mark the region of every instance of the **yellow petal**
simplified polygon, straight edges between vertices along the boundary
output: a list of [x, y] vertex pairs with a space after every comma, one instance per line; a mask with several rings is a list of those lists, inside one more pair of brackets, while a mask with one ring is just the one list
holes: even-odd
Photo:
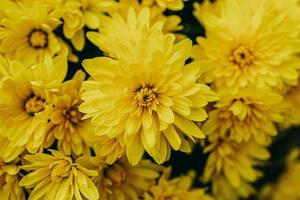
[[93, 182], [92, 183], [91, 179], [83, 175], [82, 172], [78, 171], [78, 174], [76, 178], [76, 181], [78, 185], [79, 190], [87, 199], [92, 200], [97, 200], [99, 198], [99, 194], [97, 188]]
[[90, 29], [97, 29], [99, 27], [100, 23], [99, 18], [94, 13], [87, 11], [85, 13], [84, 11], [84, 16], [86, 24]]
[[235, 115], [241, 120], [244, 120], [247, 115], [247, 110], [248, 110], [246, 105], [240, 101], [236, 101], [230, 108], [230, 109], [233, 113]]
[[199, 108], [197, 109], [191, 109], [191, 111], [190, 115], [186, 116], [186, 118], [191, 120], [193, 121], [200, 122], [206, 120], [208, 116], [206, 112], [203, 108]]
[[236, 170], [235, 169], [228, 166], [229, 165], [224, 165], [224, 173], [226, 177], [230, 183], [230, 184], [236, 188], [238, 188], [240, 185], [240, 177]]
[[5, 164], [4, 169], [8, 174], [12, 175], [16, 175], [18, 173], [19, 169], [16, 165], [6, 165]]
[[152, 126], [147, 129], [143, 129], [141, 133], [142, 142], [145, 143], [151, 148], [155, 145], [157, 141], [157, 137], [158, 137], [160, 133], [157, 131], [159, 131], [156, 126], [156, 125], [152, 124], [154, 125]]
[[165, 122], [170, 124], [174, 122], [174, 114], [172, 110], [171, 109], [171, 108], [164, 106], [160, 105], [162, 106], [158, 106], [157, 111], [158, 117]]
[[134, 138], [132, 144], [134, 145], [126, 147], [126, 153], [128, 160], [129, 161], [131, 165], [137, 165], [140, 161], [144, 153], [144, 149], [142, 145], [140, 140], [139, 139], [139, 135]]
[[181, 145], [181, 139], [174, 127], [171, 124], [163, 133], [173, 149], [175, 150], [179, 150], [179, 149]]
[[77, 31], [73, 37], [72, 36], [71, 41], [73, 45], [77, 51], [82, 51], [84, 47], [85, 43], [85, 39], [84, 32], [83, 30], [78, 30], [80, 31]]
[[58, 124], [62, 122], [63, 118], [63, 116], [60, 110], [56, 110], [52, 113], [51, 117], [51, 121], [55, 124]]
[[182, 117], [178, 115], [175, 115], [175, 120], [174, 122], [176, 126], [177, 127], [187, 135], [190, 135], [201, 139], [205, 138], [205, 136], [204, 134], [196, 124], [195, 126], [195, 123]]
[[19, 185], [21, 186], [25, 186], [29, 187], [33, 185], [34, 184], [39, 182], [45, 178], [50, 175], [50, 170], [46, 168], [42, 168], [37, 170], [36, 170], [28, 174], [20, 180]]

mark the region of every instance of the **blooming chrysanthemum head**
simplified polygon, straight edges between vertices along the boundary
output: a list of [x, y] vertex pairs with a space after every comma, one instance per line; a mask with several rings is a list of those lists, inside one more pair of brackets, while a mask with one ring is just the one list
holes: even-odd
[[123, 158], [109, 165], [103, 161], [101, 157], [96, 157], [92, 159], [86, 159], [83, 157], [80, 161], [83, 165], [95, 170], [100, 174], [92, 180], [95, 184], [98, 189], [101, 200], [117, 200], [121, 199], [126, 200], [139, 200], [143, 195], [144, 191], [146, 191], [155, 184], [155, 180], [158, 178], [163, 167], [157, 165], [152, 163], [148, 160], [142, 160], [139, 164], [135, 166], [131, 166], [127, 160]]
[[55, 12], [50, 12], [47, 6], [37, 3], [29, 4], [31, 3], [19, 3], [16, 8], [7, 10], [5, 13], [5, 17], [1, 19], [0, 38], [0, 50], [5, 56], [23, 61], [27, 64], [33, 64], [43, 61], [45, 57], [53, 57], [59, 54], [62, 55], [67, 55], [67, 50], [62, 43], [53, 32], [61, 22]]
[[15, 162], [6, 163], [2, 158], [2, 154], [0, 154], [0, 189], [1, 199], [8, 200], [25, 200], [25, 194], [23, 190], [24, 189], [19, 186], [19, 178], [18, 176], [19, 168], [15, 163]]
[[238, 197], [248, 198], [255, 190], [248, 184], [255, 181], [261, 176], [261, 172], [256, 169], [255, 168], [260, 161], [266, 160], [270, 157], [269, 153], [265, 147], [259, 145], [252, 140], [247, 142], [238, 143], [228, 140], [216, 140], [207, 146], [204, 151], [206, 152], [210, 152], [205, 168], [203, 179], [204, 182], [212, 181], [212, 188], [213, 194], [217, 196], [217, 199], [226, 200], [235, 199], [239, 199]]
[[81, 83], [84, 81], [85, 75], [82, 71], [78, 71], [74, 76], [72, 80], [67, 81], [62, 84], [60, 90], [60, 94], [57, 98], [54, 103], [54, 107], [50, 117], [50, 124], [49, 130], [47, 134], [47, 139], [48, 146], [52, 144], [54, 139], [58, 139], [58, 149], [63, 152], [67, 155], [74, 154], [78, 156], [85, 152], [89, 152], [89, 142], [91, 139], [93, 132], [93, 128], [89, 120], [82, 120], [83, 115], [78, 108], [82, 101], [80, 98], [80, 93]]
[[94, 80], [84, 82], [84, 87], [85, 90], [82, 95], [83, 103], [80, 108], [81, 112], [86, 113], [85, 118], [92, 118], [92, 122], [96, 127], [96, 135], [106, 135], [112, 138], [117, 137], [123, 137], [127, 156], [131, 164], [137, 164], [141, 158], [145, 149], [157, 162], [161, 163], [169, 158], [171, 147], [175, 150], [190, 151], [187, 140], [194, 140], [205, 136], [194, 122], [203, 121], [208, 117], [203, 107], [209, 102], [217, 99], [215, 93], [211, 91], [209, 87], [197, 82], [199, 71], [198, 65], [194, 63], [185, 65], [185, 61], [189, 58], [192, 42], [186, 39], [174, 45], [175, 35], [163, 35], [161, 31], [154, 31], [143, 44], [140, 42], [137, 46], [140, 51], [134, 48], [131, 52], [138, 53], [135, 58], [129, 57], [127, 59], [117, 60], [105, 57], [100, 57], [83, 61], [84, 67]]
[[11, 76], [5, 77], [2, 81], [0, 89], [1, 97], [2, 95], [0, 106], [1, 132], [12, 141], [12, 144], [16, 146], [22, 146], [26, 145], [27, 149], [31, 152], [38, 150], [46, 135], [47, 128], [49, 125], [48, 121], [53, 108], [53, 103], [52, 101], [54, 96], [58, 91], [59, 85], [64, 79], [67, 69], [66, 59], [58, 58], [54, 60], [46, 60], [44, 63], [28, 67], [20, 65], [12, 65], [15, 67], [19, 67], [17, 73]]
[[277, 135], [276, 122], [282, 122], [283, 118], [283, 114], [286, 108], [286, 104], [283, 100], [282, 96], [276, 93], [272, 92], [269, 88], [257, 89], [254, 87], [247, 87], [239, 90], [235, 95], [227, 91], [223, 91], [219, 93], [220, 99], [214, 106], [215, 108], [209, 114], [209, 118], [202, 127], [204, 131], [209, 137], [210, 140], [215, 140], [218, 138], [228, 138], [237, 142], [247, 141], [252, 138], [260, 144], [270, 144], [271, 140], [271, 136]]
[[28, 165], [21, 166], [23, 170], [30, 171], [30, 172], [22, 178], [19, 184], [26, 188], [33, 188], [28, 198], [34, 200], [43, 199], [73, 199], [80, 200], [84, 198], [90, 200], [95, 200], [99, 199], [99, 195], [96, 187], [91, 179], [99, 174], [96, 171], [88, 169], [84, 167], [78, 163], [73, 161], [70, 157], [66, 157], [65, 155], [58, 151], [51, 150], [51, 155], [44, 153], [37, 153], [33, 155], [27, 155], [23, 158], [30, 162]]
[[205, 26], [206, 33], [206, 37], [198, 37], [197, 41], [199, 45], [196, 45], [193, 52], [193, 57], [197, 60], [201, 60], [208, 69], [203, 78], [208, 82], [212, 82], [216, 88], [225, 87], [235, 89], [246, 86], [250, 84], [254, 84], [258, 87], [270, 86], [272, 87], [281, 88], [286, 84], [296, 84], [298, 74], [296, 70], [300, 65], [299, 58], [295, 56], [299, 49], [299, 37], [292, 31], [296, 24], [291, 20], [287, 20], [286, 13], [275, 13], [272, 5], [272, 1], [225, 0], [220, 2], [220, 12], [212, 12], [208, 11], [200, 16], [202, 22]]
[[196, 174], [194, 171], [190, 171], [187, 175], [178, 177], [176, 178], [170, 179], [171, 169], [172, 168], [167, 168], [159, 179], [157, 184], [152, 186], [149, 190], [145, 192], [144, 197], [145, 200], [183, 200], [187, 199], [192, 200], [213, 200], [213, 198], [208, 195], [205, 194], [205, 190], [204, 189], [196, 188], [191, 188]]

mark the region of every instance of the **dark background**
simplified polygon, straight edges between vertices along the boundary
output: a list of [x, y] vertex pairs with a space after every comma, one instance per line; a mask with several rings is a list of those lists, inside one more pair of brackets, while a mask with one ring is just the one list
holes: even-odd
[[[261, 168], [265, 175], [259, 180], [254, 184], [256, 188], [259, 188], [266, 183], [269, 182], [275, 181], [284, 169], [284, 165], [285, 157], [291, 148], [296, 146], [300, 146], [300, 128], [295, 127], [285, 131], [281, 131], [278, 136], [274, 138], [274, 142], [269, 148], [272, 155], [271, 159], [264, 164]], [[192, 169], [196, 171], [198, 176], [202, 175], [206, 160], [208, 156], [203, 154], [200, 145], [196, 145], [192, 153], [188, 155], [184, 153], [178, 152], [173, 151], [171, 158], [165, 165], [171, 165], [173, 169], [172, 176], [177, 176], [183, 174]], [[195, 18], [192, 13], [193, 9], [193, 2], [202, 2], [202, 0], [190, 0], [185, 3], [185, 8], [181, 11], [176, 12], [168, 11], [164, 14], [168, 15], [173, 14], [179, 15], [182, 19], [182, 23], [185, 29], [179, 32], [187, 35], [195, 44], [195, 38], [198, 36], [205, 36], [205, 31], [199, 22]], [[89, 58], [97, 57], [102, 55], [101, 51], [87, 40], [86, 41], [85, 49], [81, 52], [74, 51], [76, 55], [80, 58], [78, 63], [69, 63], [69, 69], [67, 79], [72, 78], [73, 74], [79, 69], [83, 69], [81, 65], [82, 60]], [[208, 185], [204, 185], [197, 179], [194, 186], [204, 186], [209, 188], [209, 183]], [[62, 36], [60, 29], [56, 33]], [[249, 199], [253, 200], [257, 199], [256, 197], [252, 197]]]

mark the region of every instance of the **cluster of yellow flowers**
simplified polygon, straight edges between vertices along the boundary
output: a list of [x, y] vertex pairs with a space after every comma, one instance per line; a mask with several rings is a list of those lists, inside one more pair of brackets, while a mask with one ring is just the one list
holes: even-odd
[[[246, 199], [259, 192], [252, 185], [264, 174], [257, 168], [270, 158], [268, 147], [279, 130], [300, 125], [300, 40], [300, 2], [296, 0], [240, 0], [218, 0], [213, 3], [207, 0], [201, 3], [194, 3], [194, 16], [205, 29], [205, 36], [198, 36], [195, 44], [179, 31], [184, 30], [180, 16], [173, 14], [184, 9], [185, 0], [1, 0], [0, 17], [0, 199], [7, 200], [83, 200], [231, 200]], [[276, 200], [299, 200], [300, 194], [295, 186], [300, 184], [299, 149], [295, 149], [288, 158], [286, 171], [275, 184], [265, 186], [261, 193], [261, 198]], [[187, 153], [201, 146], [208, 157], [200, 179], [203, 184], [211, 183], [211, 187], [194, 187], [194, 180], [198, 178], [194, 170], [177, 177], [171, 176], [171, 168], [163, 165], [172, 155], [172, 150]], [[98, 57], [80, 58], [88, 40], [103, 53]], [[68, 79], [73, 64], [82, 60], [83, 70], [77, 70], [72, 79]]]
[[[220, 0], [213, 4], [209, 0], [201, 4], [195, 4], [194, 16], [205, 26], [206, 37], [197, 37], [197, 45], [193, 47], [192, 56], [205, 70], [200, 80], [210, 84], [213, 89], [217, 92], [220, 99], [210, 108], [209, 118], [203, 125], [203, 131], [208, 136], [209, 145], [205, 147], [205, 152], [210, 152], [204, 173], [203, 181], [212, 181], [212, 193], [219, 199], [233, 200], [241, 197], [247, 198], [256, 191], [250, 184], [263, 175], [255, 168], [270, 156], [266, 148], [272, 142], [272, 138], [277, 135], [278, 129], [300, 124], [299, 110], [300, 100], [300, 92], [298, 82], [300, 64], [298, 55], [300, 46], [299, 27], [300, 3], [296, 0], [279, 0], [275, 2], [267, 0]], [[295, 198], [278, 198], [278, 200], [289, 199], [297, 200], [300, 196], [296, 194]]]

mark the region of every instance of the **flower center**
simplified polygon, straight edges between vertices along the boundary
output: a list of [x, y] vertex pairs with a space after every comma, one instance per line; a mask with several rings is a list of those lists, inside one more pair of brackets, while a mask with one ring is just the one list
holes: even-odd
[[37, 49], [44, 48], [46, 48], [48, 45], [48, 33], [40, 29], [34, 29], [29, 35], [28, 37], [29, 43], [30, 46]]
[[232, 54], [229, 59], [231, 61], [238, 66], [243, 68], [243, 67], [251, 65], [255, 59], [255, 58], [251, 51], [247, 46], [241, 45], [239, 47], [234, 50], [233, 50]]
[[69, 109], [66, 113], [67, 120], [68, 118], [70, 122], [74, 124], [79, 124], [83, 115], [77, 108], [73, 108]]
[[154, 104], [158, 104], [157, 95], [156, 96], [157, 88], [143, 84], [143, 85], [136, 90], [136, 95], [135, 93], [134, 99], [139, 106], [144, 107], [148, 107], [153, 105]]
[[36, 113], [38, 113], [44, 110], [45, 108], [45, 100], [41, 98], [36, 96], [31, 96], [33, 97], [28, 98], [25, 103], [25, 110], [28, 114], [33, 116]]
[[112, 181], [112, 183], [117, 184], [119, 185], [124, 183], [126, 180], [126, 172], [124, 168], [119, 164], [118, 163], [114, 163], [114, 164], [105, 169], [104, 172], [105, 177]]

